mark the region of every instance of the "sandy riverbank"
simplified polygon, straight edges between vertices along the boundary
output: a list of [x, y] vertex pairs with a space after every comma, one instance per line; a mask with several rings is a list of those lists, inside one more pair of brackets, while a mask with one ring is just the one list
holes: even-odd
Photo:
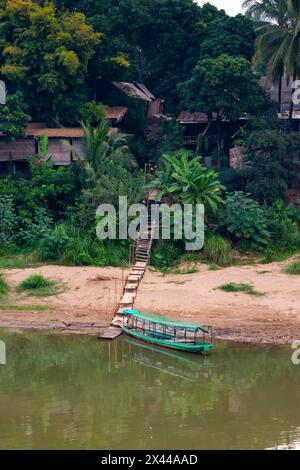
[[[200, 321], [213, 325], [217, 337], [259, 343], [289, 343], [295, 339], [300, 339], [300, 277], [287, 275], [281, 271], [285, 263], [274, 263], [270, 265], [260, 265], [228, 268], [217, 271], [211, 271], [204, 265], [198, 265], [199, 272], [194, 274], [180, 275], [163, 275], [157, 272], [148, 272], [139, 288], [135, 308], [156, 313], [164, 314], [187, 321]], [[12, 290], [11, 297], [5, 303], [13, 305], [45, 306], [47, 310], [18, 311], [14, 310], [0, 310], [0, 327], [18, 327], [55, 328], [70, 324], [85, 325], [91, 324], [102, 325], [110, 322], [122, 290], [122, 280], [128, 272], [115, 268], [89, 268], [53, 266], [46, 266], [38, 268], [11, 270], [2, 270]], [[65, 284], [65, 291], [57, 296], [44, 298], [22, 297], [15, 295], [13, 290], [22, 280], [33, 273], [41, 273], [45, 276], [55, 279]], [[260, 297], [253, 297], [243, 293], [227, 293], [216, 289], [221, 285], [229, 282], [244, 283], [252, 283], [256, 290], [265, 293]]]

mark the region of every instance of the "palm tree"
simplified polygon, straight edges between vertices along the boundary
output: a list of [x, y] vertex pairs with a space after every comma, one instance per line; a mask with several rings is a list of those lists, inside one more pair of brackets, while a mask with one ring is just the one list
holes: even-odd
[[282, 88], [282, 80], [285, 69], [285, 59], [286, 45], [284, 41], [282, 43], [282, 31], [286, 28], [288, 15], [287, 0], [245, 0], [243, 6], [247, 12], [257, 23], [257, 31], [259, 35], [256, 44], [256, 52], [253, 61], [256, 66], [266, 63], [268, 67], [268, 78], [273, 83], [278, 83], [278, 92], [279, 112], [281, 112]]
[[69, 148], [73, 155], [86, 169], [90, 168], [94, 172], [100, 174], [106, 165], [114, 161], [121, 159], [124, 167], [131, 168], [136, 166], [136, 163], [129, 150], [127, 143], [127, 135], [122, 133], [114, 132], [109, 126], [107, 120], [103, 118], [94, 129], [90, 123], [81, 122], [81, 127], [84, 134], [84, 148], [83, 155], [79, 154], [75, 148], [66, 141], [64, 141], [64, 145]]
[[[249, 14], [256, 14], [262, 22], [257, 29], [259, 35], [256, 44], [256, 53], [254, 57], [254, 62], [256, 65], [266, 62], [268, 65], [268, 75], [273, 82], [277, 81], [284, 71], [293, 76], [294, 82], [300, 74], [300, 64], [299, 60], [300, 54], [300, 45], [299, 41], [300, 27], [300, 0], [245, 0], [243, 4]], [[293, 99], [291, 99], [290, 111], [289, 116], [291, 121], [293, 114]]]

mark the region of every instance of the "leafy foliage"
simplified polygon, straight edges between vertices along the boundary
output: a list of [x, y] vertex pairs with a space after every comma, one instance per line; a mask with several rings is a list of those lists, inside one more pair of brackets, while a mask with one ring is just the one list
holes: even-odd
[[297, 219], [298, 213], [297, 209], [293, 205], [286, 206], [282, 200], [278, 200], [270, 207], [264, 207], [264, 214], [268, 230], [271, 236], [272, 244], [278, 248], [287, 250], [290, 249], [300, 248], [300, 225]]
[[131, 204], [142, 199], [143, 191], [143, 181], [141, 172], [140, 172], [127, 144], [127, 137], [123, 134], [119, 133], [111, 135], [109, 127], [105, 119], [99, 123], [97, 128], [93, 129], [89, 123], [82, 123], [82, 127], [85, 135], [84, 156], [77, 155], [83, 174], [84, 183], [78, 203], [78, 217], [80, 226], [84, 229], [94, 229], [96, 209], [102, 203], [111, 203], [118, 209], [119, 203], [119, 196], [128, 196], [128, 204]]
[[151, 259], [151, 265], [159, 270], [163, 271], [168, 269], [176, 264], [179, 258], [182, 253], [182, 251], [178, 245], [171, 242], [170, 241], [166, 242], [160, 241], [154, 248]]
[[9, 0], [1, 3], [1, 17], [3, 24], [0, 33], [1, 52], [3, 60], [1, 71], [12, 89], [22, 90], [24, 98], [30, 106], [30, 111], [34, 119], [51, 121], [55, 119], [65, 124], [74, 123], [78, 114], [78, 104], [85, 99], [84, 84], [88, 64], [94, 53], [96, 46], [101, 42], [101, 35], [93, 31], [92, 26], [87, 24], [85, 15], [79, 11], [72, 13], [57, 10], [53, 3], [39, 4], [41, 2], [17, 0]]
[[22, 94], [19, 91], [14, 94], [7, 97], [6, 104], [0, 106], [0, 130], [6, 137], [8, 141], [10, 141], [24, 136], [25, 129], [30, 119], [30, 116], [24, 112], [25, 107]]
[[264, 93], [251, 69], [251, 64], [244, 58], [223, 54], [215, 58], [205, 58], [200, 60], [195, 67], [191, 77], [179, 85], [178, 88], [185, 106], [192, 111], [200, 110], [208, 115], [211, 121], [214, 113], [217, 115], [217, 120], [221, 120], [225, 118], [232, 120], [237, 120], [242, 114], [247, 112], [255, 114], [266, 105], [266, 99]]
[[[244, 6], [248, 8], [249, 13], [258, 17], [262, 23], [258, 26], [258, 36], [256, 44], [256, 53], [254, 59], [254, 63], [258, 66], [263, 63], [267, 64], [269, 76], [274, 83], [281, 79], [285, 71], [296, 79], [300, 75], [299, 61], [300, 43], [299, 45], [300, 11], [300, 5], [298, 0], [263, 0], [259, 2], [255, 0], [244, 0]], [[291, 100], [290, 113], [290, 119], [292, 119], [293, 107], [293, 100]]]
[[159, 191], [158, 200], [170, 195], [173, 201], [181, 202], [185, 204], [204, 204], [207, 210], [216, 211], [218, 207], [222, 202], [221, 193], [223, 188], [218, 179], [216, 172], [203, 166], [199, 161], [199, 156], [196, 156], [187, 151], [182, 150], [173, 154], [165, 155], [163, 157], [160, 171], [158, 172], [155, 180], [151, 182], [151, 186], [156, 187]]
[[51, 230], [49, 230], [41, 240], [37, 249], [37, 258], [43, 261], [53, 261], [60, 264], [65, 265], [83, 266], [87, 265], [102, 266], [125, 266], [128, 260], [128, 247], [127, 242], [119, 242], [114, 243], [113, 241], [102, 242], [96, 239], [96, 235], [91, 233], [85, 233], [79, 229], [73, 226], [60, 223]]
[[220, 213], [220, 225], [235, 239], [243, 242], [247, 246], [257, 249], [261, 249], [267, 246], [269, 241], [269, 235], [264, 218], [263, 210], [259, 207], [258, 203], [251, 199], [249, 194], [245, 194], [241, 192], [236, 192], [228, 195], [225, 201], [225, 205], [223, 209]]
[[263, 130], [255, 130], [251, 132], [246, 141], [248, 159], [252, 162], [252, 168], [245, 173], [246, 183], [246, 191], [250, 192], [259, 202], [264, 203], [271, 204], [278, 199], [283, 199], [286, 191], [288, 187], [290, 178], [292, 174], [292, 167], [291, 162], [293, 158], [297, 156], [300, 142], [300, 137], [298, 133], [292, 132], [288, 133], [278, 129], [267, 129]]
[[216, 58], [223, 54], [227, 54], [238, 57], [243, 57], [248, 60], [251, 61], [254, 51], [254, 47], [255, 35], [253, 22], [251, 21], [243, 15], [238, 15], [234, 17], [230, 17], [225, 14], [221, 16], [221, 11], [217, 18], [209, 23], [206, 31], [205, 38], [201, 43], [200, 52], [200, 56], [204, 57], [206, 56]]
[[9, 291], [9, 287], [2, 274], [0, 274], [0, 299], [5, 298], [7, 295]]
[[300, 275], [300, 260], [296, 260], [296, 261], [292, 263], [285, 268], [285, 272], [288, 274], [293, 275]]
[[4, 195], [0, 197], [0, 246], [8, 245], [12, 244], [15, 240], [15, 230], [17, 226], [17, 217], [15, 211], [13, 202], [13, 198], [9, 195], [4, 194]]

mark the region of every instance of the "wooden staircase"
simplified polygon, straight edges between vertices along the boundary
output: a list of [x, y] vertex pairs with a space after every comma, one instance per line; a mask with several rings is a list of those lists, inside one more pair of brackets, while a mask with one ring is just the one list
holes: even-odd
[[120, 326], [123, 322], [123, 311], [126, 309], [133, 309], [133, 308], [139, 285], [145, 274], [150, 261], [154, 231], [156, 227], [156, 217], [159, 210], [159, 206], [155, 201], [150, 194], [147, 202], [148, 212], [148, 226], [145, 233], [140, 233], [139, 238], [135, 241], [134, 254], [134, 264], [125, 282], [123, 293], [119, 306], [112, 323], [115, 326]]

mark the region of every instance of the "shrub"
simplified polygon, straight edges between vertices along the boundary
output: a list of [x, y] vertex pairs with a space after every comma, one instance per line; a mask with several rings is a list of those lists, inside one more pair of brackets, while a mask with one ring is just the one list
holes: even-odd
[[181, 254], [180, 248], [174, 244], [170, 242], [164, 243], [162, 242], [157, 245], [153, 251], [151, 261], [152, 266], [158, 269], [163, 270], [167, 269], [173, 266], [178, 261]]
[[2, 273], [1, 275], [0, 273], [0, 298], [6, 297], [8, 293], [9, 289], [8, 285], [3, 277]]
[[51, 281], [40, 274], [35, 274], [37, 275], [32, 275], [27, 278], [18, 286], [18, 290], [27, 290], [43, 288], [52, 286], [53, 285], [53, 281]]
[[37, 257], [43, 261], [51, 261], [65, 265], [69, 265], [82, 266], [86, 265], [103, 266], [124, 266], [128, 259], [129, 248], [127, 242], [101, 241], [89, 234], [85, 234], [73, 227], [65, 224], [58, 224], [53, 229], [48, 231], [40, 242], [37, 251]]
[[37, 210], [33, 216], [33, 220], [26, 220], [23, 222], [23, 226], [18, 232], [17, 237], [17, 241], [18, 245], [26, 245], [32, 247], [39, 243], [40, 240], [43, 239], [46, 234], [49, 230], [52, 224], [52, 220], [45, 209], [42, 208]]
[[223, 186], [225, 186], [228, 192], [232, 192], [241, 190], [242, 184], [242, 180], [240, 172], [234, 169], [230, 168], [221, 168], [218, 172], [220, 181]]
[[285, 206], [283, 201], [279, 200], [274, 203], [271, 207], [264, 207], [264, 214], [268, 231], [270, 232], [271, 240], [276, 244], [278, 248], [283, 248], [286, 250], [300, 247], [300, 230], [297, 221], [297, 212], [293, 206]]
[[0, 197], [0, 245], [10, 245], [14, 244], [15, 240], [16, 232], [18, 224], [17, 220], [17, 216], [15, 211], [13, 197], [9, 195], [4, 195]]
[[286, 267], [284, 271], [288, 274], [293, 275], [300, 275], [300, 259], [292, 263], [288, 266]]
[[249, 194], [246, 194], [242, 192], [235, 192], [228, 195], [225, 201], [225, 206], [220, 214], [220, 225], [238, 241], [241, 241], [247, 248], [262, 249], [268, 246], [270, 236], [265, 222], [263, 210], [259, 207], [258, 203], [251, 199]]
[[30, 276], [20, 283], [17, 288], [17, 292], [21, 292], [26, 291], [30, 295], [38, 296], [43, 297], [48, 296], [55, 295], [59, 293], [58, 288], [58, 284], [54, 281], [46, 278], [40, 274], [36, 274]]
[[40, 259], [44, 261], [55, 261], [59, 260], [63, 253], [71, 244], [71, 239], [67, 233], [67, 228], [65, 224], [59, 224], [52, 230], [47, 231], [44, 236], [40, 241], [37, 251], [37, 254]]
[[233, 259], [232, 250], [230, 242], [225, 239], [217, 234], [213, 234], [208, 237], [205, 243], [203, 252], [206, 260], [211, 263], [216, 264], [220, 266], [225, 266], [231, 264]]

